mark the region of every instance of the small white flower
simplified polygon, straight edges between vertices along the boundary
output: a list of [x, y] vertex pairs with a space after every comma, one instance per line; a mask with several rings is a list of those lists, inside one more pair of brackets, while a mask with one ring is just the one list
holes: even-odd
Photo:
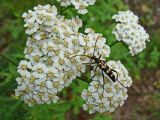
[[58, 93], [56, 92], [61, 91], [64, 87], [64, 81], [62, 80], [58, 80], [54, 79], [53, 81], [47, 81], [47, 87], [51, 93]]
[[33, 75], [37, 78], [45, 78], [46, 76], [47, 69], [46, 65], [42, 64], [43, 63], [39, 63], [33, 66], [33, 72], [34, 70]]
[[28, 75], [30, 71], [28, 70], [32, 69], [31, 63], [27, 61], [23, 60], [19, 63], [18, 70], [18, 72], [22, 75]]
[[38, 79], [35, 81], [35, 90], [39, 92], [47, 92], [47, 87], [46, 80], [44, 78], [40, 79], [42, 78]]

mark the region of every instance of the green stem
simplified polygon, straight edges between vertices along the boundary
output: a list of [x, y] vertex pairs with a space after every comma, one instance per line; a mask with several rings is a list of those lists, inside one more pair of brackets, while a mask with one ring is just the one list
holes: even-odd
[[112, 47], [119, 43], [119, 41], [116, 41], [114, 42], [109, 46]]
[[61, 10], [60, 14], [62, 14], [68, 9], [73, 7], [71, 6], [69, 6]]
[[129, 50], [128, 46], [123, 42], [121, 42], [122, 45], [128, 50]]
[[3, 54], [0, 54], [1, 57], [5, 59], [9, 62], [16, 66], [17, 66], [17, 62], [16, 64], [12, 59], [7, 56]]

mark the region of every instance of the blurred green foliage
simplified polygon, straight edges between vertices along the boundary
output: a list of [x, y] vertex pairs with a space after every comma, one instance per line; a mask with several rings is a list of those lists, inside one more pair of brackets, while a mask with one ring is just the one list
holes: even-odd
[[[0, 114], [0, 119], [3, 120], [62, 120], [68, 116], [72, 117], [73, 120], [77, 120], [78, 116], [82, 116], [82, 109], [81, 107], [83, 102], [80, 96], [82, 89], [86, 88], [87, 84], [81, 81], [75, 82], [68, 88], [60, 93], [60, 96], [62, 96], [60, 103], [48, 105], [38, 105], [34, 107], [30, 108], [25, 104], [18, 98], [14, 96], [14, 90], [16, 87], [16, 82], [15, 80], [18, 75], [16, 71], [16, 68], [20, 60], [24, 58], [23, 52], [25, 45], [26, 41], [26, 37], [25, 30], [23, 27], [24, 22], [21, 17], [22, 13], [28, 10], [33, 8], [34, 5], [41, 4], [43, 5], [48, 4], [56, 4], [58, 7], [58, 9], [62, 9], [58, 3], [53, 0], [1, 0], [0, 9], [0, 63], [0, 107], [1, 105]], [[115, 40], [114, 36], [112, 35], [112, 31], [115, 25], [115, 24], [112, 20], [112, 15], [116, 13], [120, 10], [125, 10], [129, 8], [120, 0], [97, 0], [96, 5], [89, 7], [89, 12], [86, 16], [79, 15], [83, 22], [85, 27], [81, 29], [82, 32], [84, 28], [89, 27], [93, 28], [96, 32], [101, 33], [107, 38], [107, 44], [112, 44]], [[148, 48], [142, 53], [135, 57], [130, 56], [127, 49], [120, 43], [114, 46], [112, 49], [111, 59], [117, 60], [121, 60], [129, 70], [133, 78], [139, 78], [140, 70], [148, 68], [155, 68], [159, 65], [160, 55], [159, 49], [156, 45], [156, 38], [158, 38], [158, 35], [153, 33], [150, 30], [151, 38], [151, 43], [149, 43]], [[92, 118], [92, 120], [110, 120], [112, 119], [111, 115], [101, 115], [99, 114], [91, 116], [84, 112], [84, 118], [88, 116]], [[76, 12], [71, 8], [62, 13], [68, 18], [72, 16], [76, 16]]]

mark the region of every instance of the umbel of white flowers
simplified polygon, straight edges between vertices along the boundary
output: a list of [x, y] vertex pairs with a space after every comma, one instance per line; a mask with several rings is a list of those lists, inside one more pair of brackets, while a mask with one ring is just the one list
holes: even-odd
[[125, 44], [129, 46], [129, 49], [132, 56], [133, 56], [143, 51], [146, 47], [146, 42], [147, 42], [151, 41], [149, 40], [149, 36], [141, 25], [138, 24], [139, 18], [135, 15], [134, 14], [134, 13], [129, 10], [127, 11], [121, 11], [117, 14], [113, 16], [113, 20], [114, 18], [118, 24], [116, 26], [115, 30], [113, 32], [114, 36], [115, 34], [116, 40], [124, 42]]
[[80, 14], [84, 14], [88, 13], [88, 10], [86, 8], [91, 5], [94, 5], [96, 1], [97, 0], [58, 0], [56, 1], [61, 2], [61, 6], [68, 6], [73, 5], [78, 12]]
[[[114, 83], [108, 79], [107, 75], [103, 74], [105, 75], [103, 79], [102, 72], [100, 69], [95, 70], [94, 68], [91, 72], [91, 77], [93, 77], [92, 81], [89, 86], [88, 89], [84, 89], [81, 96], [82, 96], [83, 100], [87, 101], [86, 102], [83, 106], [84, 110], [88, 110], [90, 114], [93, 113], [98, 112], [102, 113], [107, 111], [112, 112], [119, 106], [122, 106], [127, 98], [128, 97], [127, 92], [127, 87], [130, 87], [132, 83], [131, 77], [128, 75], [128, 71], [126, 69], [121, 63], [120, 61], [116, 62], [117, 61], [108, 61], [107, 64], [110, 68], [116, 70], [118, 73], [118, 80], [115, 82]], [[123, 85], [123, 86], [119, 83], [120, 81]]]
[[[25, 51], [24, 49], [25, 59], [20, 62], [18, 68], [18, 73], [21, 75], [16, 79], [18, 86], [14, 93], [18, 96], [26, 103], [30, 106], [37, 104], [46, 104], [55, 103], [59, 100], [58, 94], [62, 89], [70, 85], [76, 78], [86, 71], [86, 63], [94, 62], [87, 56], [94, 56], [98, 58], [101, 56], [101, 60], [105, 60], [110, 54], [110, 47], [104, 43], [106, 43], [106, 39], [101, 35], [103, 34], [96, 33], [90, 28], [85, 28], [85, 34], [79, 33], [79, 28], [82, 27], [82, 21], [78, 17], [74, 17], [70, 19], [65, 19], [65, 17], [58, 14], [56, 6], [47, 5], [43, 6], [39, 5], [35, 7], [34, 6], [34, 10], [30, 10], [26, 13], [22, 14], [25, 22], [26, 32], [28, 36]], [[113, 112], [118, 106], [122, 106], [124, 102], [127, 98], [127, 88], [131, 86], [132, 82], [131, 78], [128, 74], [128, 72], [124, 66], [122, 65], [120, 61], [108, 61], [107, 64], [110, 68], [115, 70], [118, 74], [118, 81], [114, 82], [108, 79], [106, 74], [103, 79], [102, 72], [100, 69], [95, 69], [97, 64], [92, 64], [93, 69], [91, 73], [92, 80], [88, 88], [83, 90], [82, 95], [83, 100], [85, 100], [85, 104], [83, 106], [84, 110], [88, 110], [90, 114], [96, 112], [101, 112], [101, 113], [106, 111]]]
[[57, 93], [65, 87], [69, 86], [75, 78], [85, 72], [86, 64], [82, 63], [89, 63], [90, 59], [85, 56], [91, 56], [93, 53], [95, 44], [95, 40], [97, 40], [96, 50], [94, 55], [97, 57], [101, 55], [104, 60], [106, 56], [109, 57], [110, 51], [109, 46], [105, 45], [106, 39], [101, 36], [103, 35], [94, 32], [94, 31], [88, 28], [85, 31], [86, 34], [78, 33], [78, 29], [82, 26], [82, 21], [78, 17], [70, 19], [66, 19], [62, 16], [57, 14], [57, 7], [48, 5], [43, 6], [39, 5], [34, 7], [34, 11], [29, 10], [28, 13], [24, 13], [23, 16], [25, 20], [26, 24], [24, 26], [27, 28], [25, 32], [29, 35], [27, 41], [26, 47], [24, 51], [25, 56], [26, 60], [21, 61], [18, 67], [18, 71], [21, 76], [17, 78], [18, 86], [16, 90], [16, 95], [21, 97], [25, 102], [31, 106], [35, 104], [41, 104], [46, 103], [57, 102], [58, 98]]

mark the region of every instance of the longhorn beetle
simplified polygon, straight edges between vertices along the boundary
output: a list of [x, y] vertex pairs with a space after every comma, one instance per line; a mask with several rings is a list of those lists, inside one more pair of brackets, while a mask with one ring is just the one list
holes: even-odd
[[[98, 66], [102, 71], [103, 78], [104, 80], [104, 72], [109, 78], [109, 79], [113, 81], [113, 82], [117, 82], [116, 81], [120, 83], [123, 87], [125, 87], [118, 79], [118, 74], [117, 71], [114, 70], [109, 68], [109, 67], [104, 60], [100, 60], [100, 56], [99, 58], [96, 58], [96, 56], [92, 56], [90, 57], [93, 61], [94, 59], [94, 61], [97, 65], [96, 69], [94, 70], [96, 70]], [[117, 76], [115, 76], [114, 72], [115, 74], [116, 72]]]
[[[106, 63], [105, 61], [100, 59], [101, 58], [101, 54], [98, 59], [94, 54], [95, 54], [96, 45], [98, 40], [97, 38], [95, 44], [93, 54], [92, 56], [86, 55], [74, 55], [77, 56], [86, 56], [90, 58], [90, 62], [91, 62], [92, 59], [94, 62], [94, 63], [83, 63], [86, 64], [91, 64], [89, 65], [93, 64], [97, 64], [96, 69], [95, 67], [95, 72], [98, 66], [102, 71], [103, 81], [104, 79], [104, 72], [112, 82], [116, 82], [116, 81], [120, 83], [124, 88], [126, 88], [118, 79], [118, 74], [116, 70], [112, 69], [110, 69], [110, 68]], [[114, 73], [116, 73], [116, 77], [115, 74]], [[94, 77], [93, 75], [92, 79]]]

